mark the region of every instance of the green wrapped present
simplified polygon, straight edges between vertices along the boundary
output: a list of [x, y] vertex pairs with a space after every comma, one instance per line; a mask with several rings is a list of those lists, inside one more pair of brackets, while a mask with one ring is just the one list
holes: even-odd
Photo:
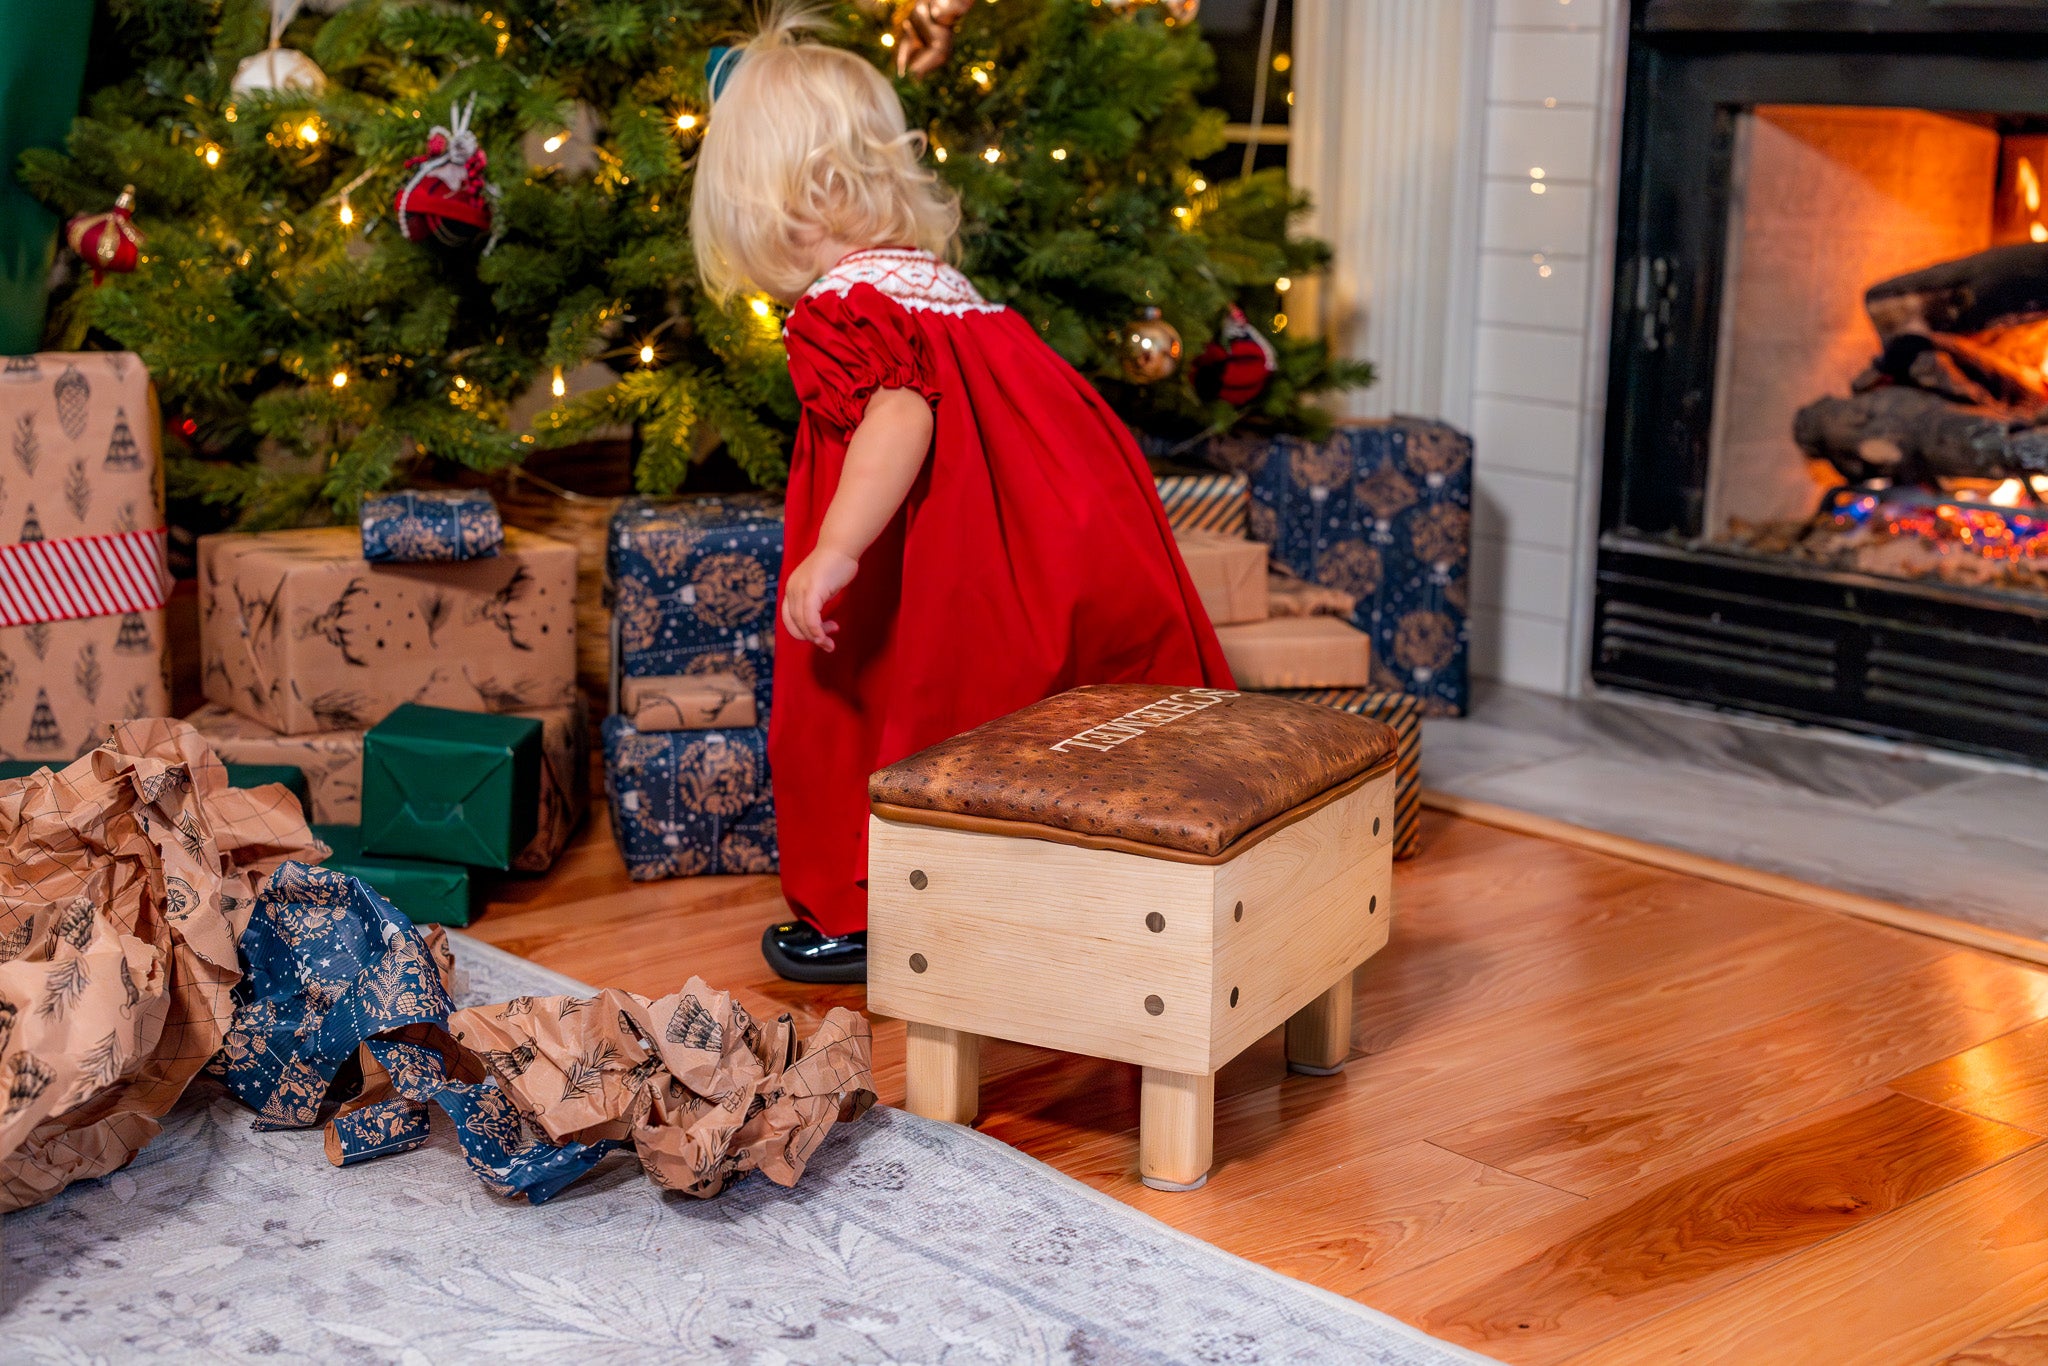
[[461, 712], [406, 703], [395, 710], [365, 735], [362, 795], [362, 842], [365, 853], [429, 859], [506, 870], [533, 838], [538, 827], [543, 757], [543, 725], [532, 717]]
[[[300, 802], [302, 810], [311, 811], [308, 780], [301, 768], [285, 765], [245, 765], [229, 763], [225, 765], [230, 788], [251, 788], [272, 783], [280, 783], [286, 786]], [[26, 760], [0, 761], [0, 781], [29, 776], [43, 768], [53, 766], [40, 761]]]
[[363, 854], [360, 826], [318, 825], [311, 827], [314, 836], [334, 850], [323, 866], [354, 877], [376, 890], [416, 924], [432, 923], [459, 927], [469, 924], [473, 914], [469, 870], [458, 865], [422, 860], [391, 858]]
[[276, 783], [286, 786], [298, 800], [302, 811], [310, 817], [312, 807], [309, 782], [303, 770], [295, 766], [271, 764], [243, 764], [227, 763], [226, 768], [230, 788], [251, 788]]

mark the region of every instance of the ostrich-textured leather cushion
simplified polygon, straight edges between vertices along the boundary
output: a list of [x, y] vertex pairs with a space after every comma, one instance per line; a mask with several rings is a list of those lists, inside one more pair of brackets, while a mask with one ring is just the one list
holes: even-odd
[[1355, 777], [1392, 761], [1398, 742], [1394, 730], [1382, 723], [1319, 706], [1228, 690], [1150, 685], [1104, 685], [1075, 689], [959, 735], [872, 775], [869, 796], [893, 818], [915, 821], [920, 812], [1035, 825], [1203, 856], [1219, 855], [1245, 834]]

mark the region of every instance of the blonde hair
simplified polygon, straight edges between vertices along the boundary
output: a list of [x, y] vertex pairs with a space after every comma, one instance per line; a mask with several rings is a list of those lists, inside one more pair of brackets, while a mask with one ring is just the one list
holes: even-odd
[[957, 201], [920, 162], [925, 135], [908, 130], [902, 106], [886, 78], [862, 57], [800, 37], [822, 21], [806, 0], [780, 0], [771, 6], [757, 35], [747, 42], [714, 106], [697, 162], [691, 212], [691, 230], [699, 274], [709, 294], [721, 301], [753, 288], [785, 300], [798, 298], [818, 277], [814, 246], [834, 238], [853, 247], [914, 246], [944, 257], [951, 253], [960, 218]]

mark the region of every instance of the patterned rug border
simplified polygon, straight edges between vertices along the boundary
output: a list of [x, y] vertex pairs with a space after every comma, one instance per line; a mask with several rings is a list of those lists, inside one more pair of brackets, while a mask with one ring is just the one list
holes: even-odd
[[[1009, 1164], [1083, 1197], [1109, 1217], [1139, 1223], [1186, 1247], [1228, 1261], [1274, 1283], [1376, 1327], [1481, 1366], [1500, 1366], [1496, 1359], [1442, 1339], [1359, 1302], [1229, 1252], [1108, 1195], [995, 1138], [968, 1126], [958, 1132]], [[467, 956], [498, 959], [502, 966], [546, 978], [564, 994], [590, 994], [595, 987], [457, 930], [450, 932], [460, 970]], [[904, 1123], [951, 1128], [901, 1111], [896, 1111]]]

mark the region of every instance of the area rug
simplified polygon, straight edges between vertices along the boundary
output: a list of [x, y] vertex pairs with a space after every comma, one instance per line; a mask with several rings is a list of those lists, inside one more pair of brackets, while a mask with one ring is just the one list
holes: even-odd
[[[839, 1363], [1088, 1363], [1368, 1363], [1425, 1366], [1485, 1359], [1187, 1237], [977, 1132], [882, 1108], [834, 1132], [794, 1191], [753, 1178], [708, 1203], [661, 1193], [623, 1156], [543, 1207], [492, 1197], [470, 1175], [446, 1132], [412, 1154], [337, 1170], [324, 1159], [320, 1131], [255, 1132], [249, 1114], [208, 1080], [193, 1090], [131, 1167], [5, 1219], [0, 1334], [9, 1363], [85, 1363], [119, 1359], [439, 1363], [467, 1360], [737, 1361], [757, 1366]], [[462, 935], [455, 936], [465, 1004], [589, 989]]]

